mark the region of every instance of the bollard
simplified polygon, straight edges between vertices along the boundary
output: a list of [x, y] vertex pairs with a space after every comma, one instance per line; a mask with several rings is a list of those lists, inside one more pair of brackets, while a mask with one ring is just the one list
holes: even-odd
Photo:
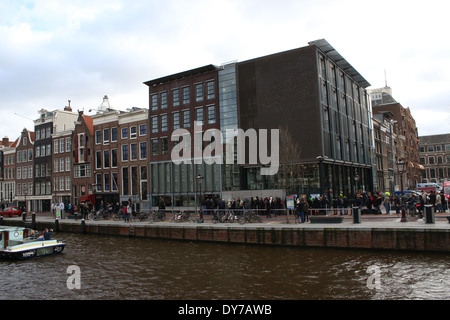
[[26, 219], [26, 214], [24, 211], [22, 214], [22, 219], [25, 223]]
[[433, 205], [425, 205], [425, 219], [427, 224], [434, 224], [435, 222], [435, 214]]
[[55, 219], [55, 231], [59, 231], [59, 219]]
[[81, 231], [83, 234], [86, 233], [86, 224], [85, 219], [82, 219], [81, 222]]
[[3, 224], [3, 217], [4, 216], [0, 215], [0, 225]]
[[34, 211], [32, 214], [32, 229], [35, 230], [36, 230], [36, 215]]
[[361, 211], [360, 207], [353, 207], [352, 209], [353, 219], [353, 223], [357, 224], [361, 223]]

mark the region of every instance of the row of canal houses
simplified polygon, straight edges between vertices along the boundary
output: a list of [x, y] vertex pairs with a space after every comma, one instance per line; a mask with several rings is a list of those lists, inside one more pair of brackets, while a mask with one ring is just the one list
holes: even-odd
[[133, 108], [121, 111], [110, 108], [109, 100], [106, 96], [94, 115], [87, 115], [83, 111], [73, 112], [70, 103], [62, 110], [49, 111], [44, 109], [39, 111], [39, 118], [34, 121], [34, 132], [25, 128], [17, 139], [12, 141], [4, 137], [0, 143], [0, 181], [2, 206], [18, 206], [34, 212], [50, 212], [52, 203], [64, 203], [66, 209], [69, 204], [77, 205], [81, 202], [88, 201], [98, 206], [101, 202], [108, 203], [122, 203], [130, 199], [138, 206], [145, 207], [149, 205], [148, 196], [148, 136], [148, 108]]

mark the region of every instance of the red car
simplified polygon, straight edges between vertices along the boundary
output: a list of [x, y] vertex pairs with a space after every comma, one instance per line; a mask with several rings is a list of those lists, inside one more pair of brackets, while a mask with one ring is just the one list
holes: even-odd
[[8, 216], [12, 217], [13, 216], [20, 216], [22, 215], [22, 211], [19, 208], [15, 207], [8, 207], [1, 211], [0, 210], [0, 215], [4, 216]]

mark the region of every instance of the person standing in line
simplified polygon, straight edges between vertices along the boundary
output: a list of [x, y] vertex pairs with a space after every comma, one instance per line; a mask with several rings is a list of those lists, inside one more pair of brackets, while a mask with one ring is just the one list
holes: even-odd
[[385, 196], [383, 202], [386, 212], [386, 214], [390, 214], [390, 202], [391, 200], [389, 195], [386, 191]]
[[59, 208], [60, 206], [61, 214], [61, 218], [64, 219], [65, 217], [65, 207], [63, 202], [61, 202]]

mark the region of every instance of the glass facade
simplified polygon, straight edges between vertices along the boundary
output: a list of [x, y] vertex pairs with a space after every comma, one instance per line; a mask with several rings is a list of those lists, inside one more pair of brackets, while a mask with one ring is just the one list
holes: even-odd
[[[223, 141], [227, 142], [234, 138], [234, 151], [236, 152], [237, 149], [235, 135], [227, 133], [227, 130], [234, 130], [238, 129], [237, 91], [236, 80], [236, 63], [231, 63], [233, 64], [224, 65], [219, 72], [219, 99], [220, 129], [223, 137]], [[229, 164], [225, 163], [222, 167], [222, 173], [223, 181], [222, 186], [224, 191], [237, 190], [241, 189], [240, 176], [240, 167], [237, 163], [235, 154], [233, 164]], [[224, 144], [224, 156], [226, 153], [226, 144]]]

